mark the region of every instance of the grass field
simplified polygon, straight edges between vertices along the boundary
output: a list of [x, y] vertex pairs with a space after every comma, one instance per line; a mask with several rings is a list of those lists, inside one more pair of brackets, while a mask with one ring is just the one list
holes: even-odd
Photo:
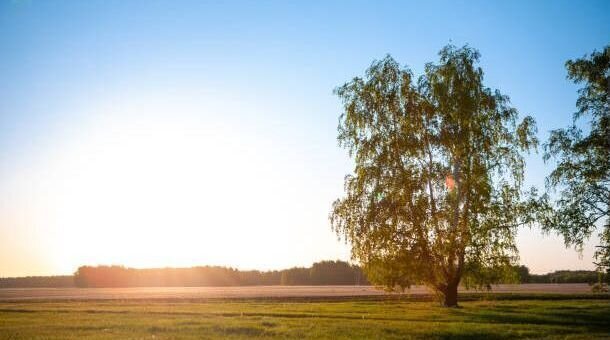
[[340, 301], [260, 300], [210, 300], [206, 301], [166, 300], [123, 300], [8, 302], [0, 302], [0, 339], [54, 339], [77, 338], [113, 339], [118, 338], [142, 339], [201, 338], [355, 338], [381, 339], [469, 337], [490, 338], [610, 338], [610, 299], [570, 299], [565, 297], [560, 300], [540, 299], [502, 299], [465, 301], [459, 309], [445, 309], [430, 301], [394, 300], [373, 299], [361, 300], [356, 298]]

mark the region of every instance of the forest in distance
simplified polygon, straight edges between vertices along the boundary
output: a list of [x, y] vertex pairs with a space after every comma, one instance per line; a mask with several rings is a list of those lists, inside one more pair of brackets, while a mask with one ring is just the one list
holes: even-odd
[[[281, 270], [263, 271], [253, 270], [243, 271], [229, 267], [213, 266], [201, 266], [186, 268], [153, 268], [143, 269], [129, 268], [122, 266], [81, 266], [74, 275], [17, 277], [9, 278], [0, 278], [0, 288], [52, 288], [75, 287], [91, 288], [114, 287], [181, 287], [214, 286], [299, 285], [369, 285], [366, 275], [359, 266], [342, 261], [323, 261], [314, 263], [311, 267], [297, 267]], [[514, 269], [517, 274], [516, 280], [520, 283], [585, 283], [592, 284], [599, 281], [599, 275], [597, 271], [579, 270], [562, 270], [544, 274], [531, 274], [526, 266], [522, 265]]]

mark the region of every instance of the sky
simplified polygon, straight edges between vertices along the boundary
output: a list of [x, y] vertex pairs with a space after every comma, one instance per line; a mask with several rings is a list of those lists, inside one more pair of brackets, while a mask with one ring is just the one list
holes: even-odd
[[[432, 1], [428, 2], [352, 1], [80, 1], [0, 0], [0, 276], [71, 274], [79, 265], [118, 264], [135, 267], [223, 265], [244, 269], [276, 269], [308, 265], [323, 259], [349, 259], [349, 246], [331, 230], [328, 218], [332, 202], [343, 194], [343, 179], [353, 166], [345, 151], [337, 147], [336, 132], [341, 106], [332, 89], [363, 73], [372, 61], [388, 54], [420, 75], [426, 62], [437, 61], [437, 52], [448, 43], [473, 46], [481, 52], [486, 85], [506, 93], [520, 113], [536, 117], [541, 141], [546, 139], [550, 130], [569, 125], [579, 87], [566, 80], [565, 60], [581, 57], [610, 43], [610, 1]], [[591, 269], [596, 238], [587, 243], [582, 253], [565, 247], [560, 237], [527, 228], [520, 230], [517, 241], [522, 262], [535, 274], [561, 269]], [[542, 187], [553, 164], [543, 164], [540, 153], [527, 157], [526, 186]]]

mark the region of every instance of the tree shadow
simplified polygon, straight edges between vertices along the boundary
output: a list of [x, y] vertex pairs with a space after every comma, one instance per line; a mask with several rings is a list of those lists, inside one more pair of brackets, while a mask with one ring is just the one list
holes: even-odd
[[471, 322], [497, 324], [519, 324], [523, 325], [530, 324], [540, 326], [548, 325], [546, 326], [576, 327], [583, 328], [588, 332], [608, 332], [610, 335], [610, 322], [608, 317], [610, 314], [610, 306], [589, 306], [586, 308], [580, 308], [572, 306], [555, 306], [547, 308], [533, 309], [524, 308], [520, 306], [496, 306], [490, 309], [479, 310], [471, 309], [456, 309], [452, 311], [452, 314], [459, 316], [466, 322]]

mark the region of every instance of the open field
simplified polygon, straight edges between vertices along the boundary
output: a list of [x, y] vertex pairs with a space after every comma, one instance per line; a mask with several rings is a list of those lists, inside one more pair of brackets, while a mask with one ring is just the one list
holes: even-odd
[[457, 309], [445, 309], [430, 301], [388, 300], [363, 300], [353, 297], [352, 300], [316, 302], [285, 300], [213, 300], [197, 302], [152, 300], [28, 301], [0, 302], [0, 339], [54, 339], [77, 338], [112, 339], [119, 338], [142, 339], [199, 338], [313, 338], [352, 339], [356, 338], [379, 339], [470, 337], [507, 339], [518, 338], [610, 338], [610, 299], [519, 300], [486, 300], [461, 302], [462, 307]]
[[[259, 298], [263, 297], [278, 298], [327, 297], [345, 297], [384, 296], [389, 294], [370, 286], [243, 286], [241, 287], [149, 287], [127, 288], [6, 288], [0, 289], [0, 301], [27, 300], [33, 300], [118, 299], [198, 299], [221, 298]], [[546, 293], [561, 294], [586, 294], [590, 292], [590, 286], [586, 284], [521, 284], [519, 285], [502, 285], [494, 286], [492, 292], [497, 293], [531, 293], [542, 294]], [[414, 286], [406, 294], [413, 295], [425, 295], [430, 293], [424, 286]]]
[[201, 287], [22, 289], [0, 289], [0, 339], [49, 339], [82, 338], [107, 339], [120, 338], [143, 339], [194, 338], [357, 338], [387, 338], [391, 339], [464, 337], [505, 338], [610, 338], [610, 294], [591, 294], [587, 284], [527, 284], [496, 286], [493, 293], [462, 292], [461, 309], [440, 308], [423, 287], [414, 287], [407, 295], [387, 294], [372, 287], [335, 286]]

